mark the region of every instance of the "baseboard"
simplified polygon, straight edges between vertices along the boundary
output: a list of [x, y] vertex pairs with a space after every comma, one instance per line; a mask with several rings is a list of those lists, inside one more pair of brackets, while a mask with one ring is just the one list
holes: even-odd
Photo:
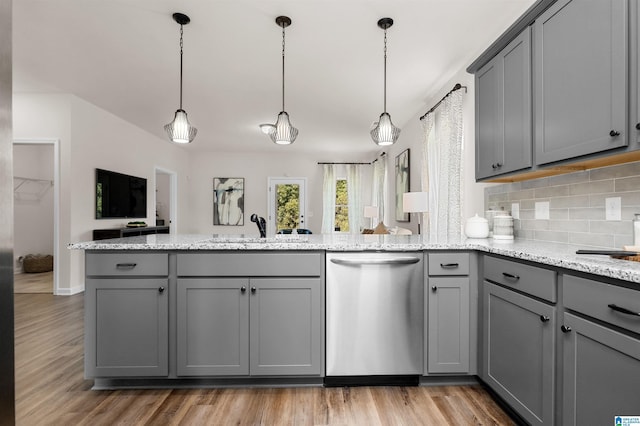
[[57, 290], [54, 295], [65, 296], [69, 296], [77, 294], [84, 292], [85, 288], [81, 286], [77, 286], [77, 287], [57, 289]]

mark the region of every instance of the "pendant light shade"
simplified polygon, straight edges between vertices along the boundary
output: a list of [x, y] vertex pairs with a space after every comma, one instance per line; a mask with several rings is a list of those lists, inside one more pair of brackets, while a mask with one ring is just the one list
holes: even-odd
[[282, 145], [288, 145], [294, 142], [298, 134], [298, 129], [292, 126], [288, 114], [285, 110], [285, 28], [291, 25], [291, 18], [284, 16], [278, 16], [275, 21], [278, 26], [282, 28], [282, 110], [278, 115], [277, 120], [275, 124], [261, 124], [260, 127], [263, 133], [267, 134], [275, 144]]
[[188, 16], [181, 13], [174, 13], [173, 18], [180, 26], [180, 107], [176, 112], [172, 122], [164, 126], [164, 128], [171, 140], [176, 143], [184, 144], [192, 142], [197, 133], [197, 129], [190, 124], [188, 120], [186, 111], [182, 107], [182, 82], [183, 60], [183, 26], [189, 23], [190, 19]]
[[400, 134], [401, 129], [393, 125], [391, 118], [386, 109], [386, 81], [387, 43], [387, 29], [393, 25], [393, 19], [389, 18], [382, 18], [377, 23], [380, 28], [384, 30], [384, 110], [379, 119], [374, 125], [375, 126], [370, 132], [372, 138], [375, 143], [381, 146], [389, 146], [396, 142]]

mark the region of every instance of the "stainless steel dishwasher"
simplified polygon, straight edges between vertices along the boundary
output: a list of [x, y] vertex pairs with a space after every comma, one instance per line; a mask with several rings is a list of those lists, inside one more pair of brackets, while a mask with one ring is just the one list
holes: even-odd
[[423, 371], [424, 289], [423, 252], [371, 252], [344, 253], [326, 253], [326, 281], [327, 285], [326, 304], [326, 351], [326, 376], [391, 376], [420, 375]]

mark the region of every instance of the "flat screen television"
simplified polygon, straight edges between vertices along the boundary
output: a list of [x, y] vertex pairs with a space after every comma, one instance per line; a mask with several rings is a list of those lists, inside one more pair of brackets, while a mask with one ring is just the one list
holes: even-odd
[[147, 215], [147, 180], [143, 178], [128, 175], [101, 169], [96, 169], [96, 219], [123, 218], [145, 218]]

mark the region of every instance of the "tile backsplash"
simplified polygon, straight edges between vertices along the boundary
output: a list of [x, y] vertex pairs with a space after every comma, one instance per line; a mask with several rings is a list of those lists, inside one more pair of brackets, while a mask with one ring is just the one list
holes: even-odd
[[[620, 249], [625, 245], [633, 244], [632, 220], [635, 214], [640, 212], [640, 162], [630, 163], [526, 181], [498, 185], [485, 188], [485, 209], [502, 209], [519, 213], [519, 218], [514, 220], [514, 233], [516, 238], [560, 242], [581, 245]], [[621, 209], [615, 209], [619, 200]]]

